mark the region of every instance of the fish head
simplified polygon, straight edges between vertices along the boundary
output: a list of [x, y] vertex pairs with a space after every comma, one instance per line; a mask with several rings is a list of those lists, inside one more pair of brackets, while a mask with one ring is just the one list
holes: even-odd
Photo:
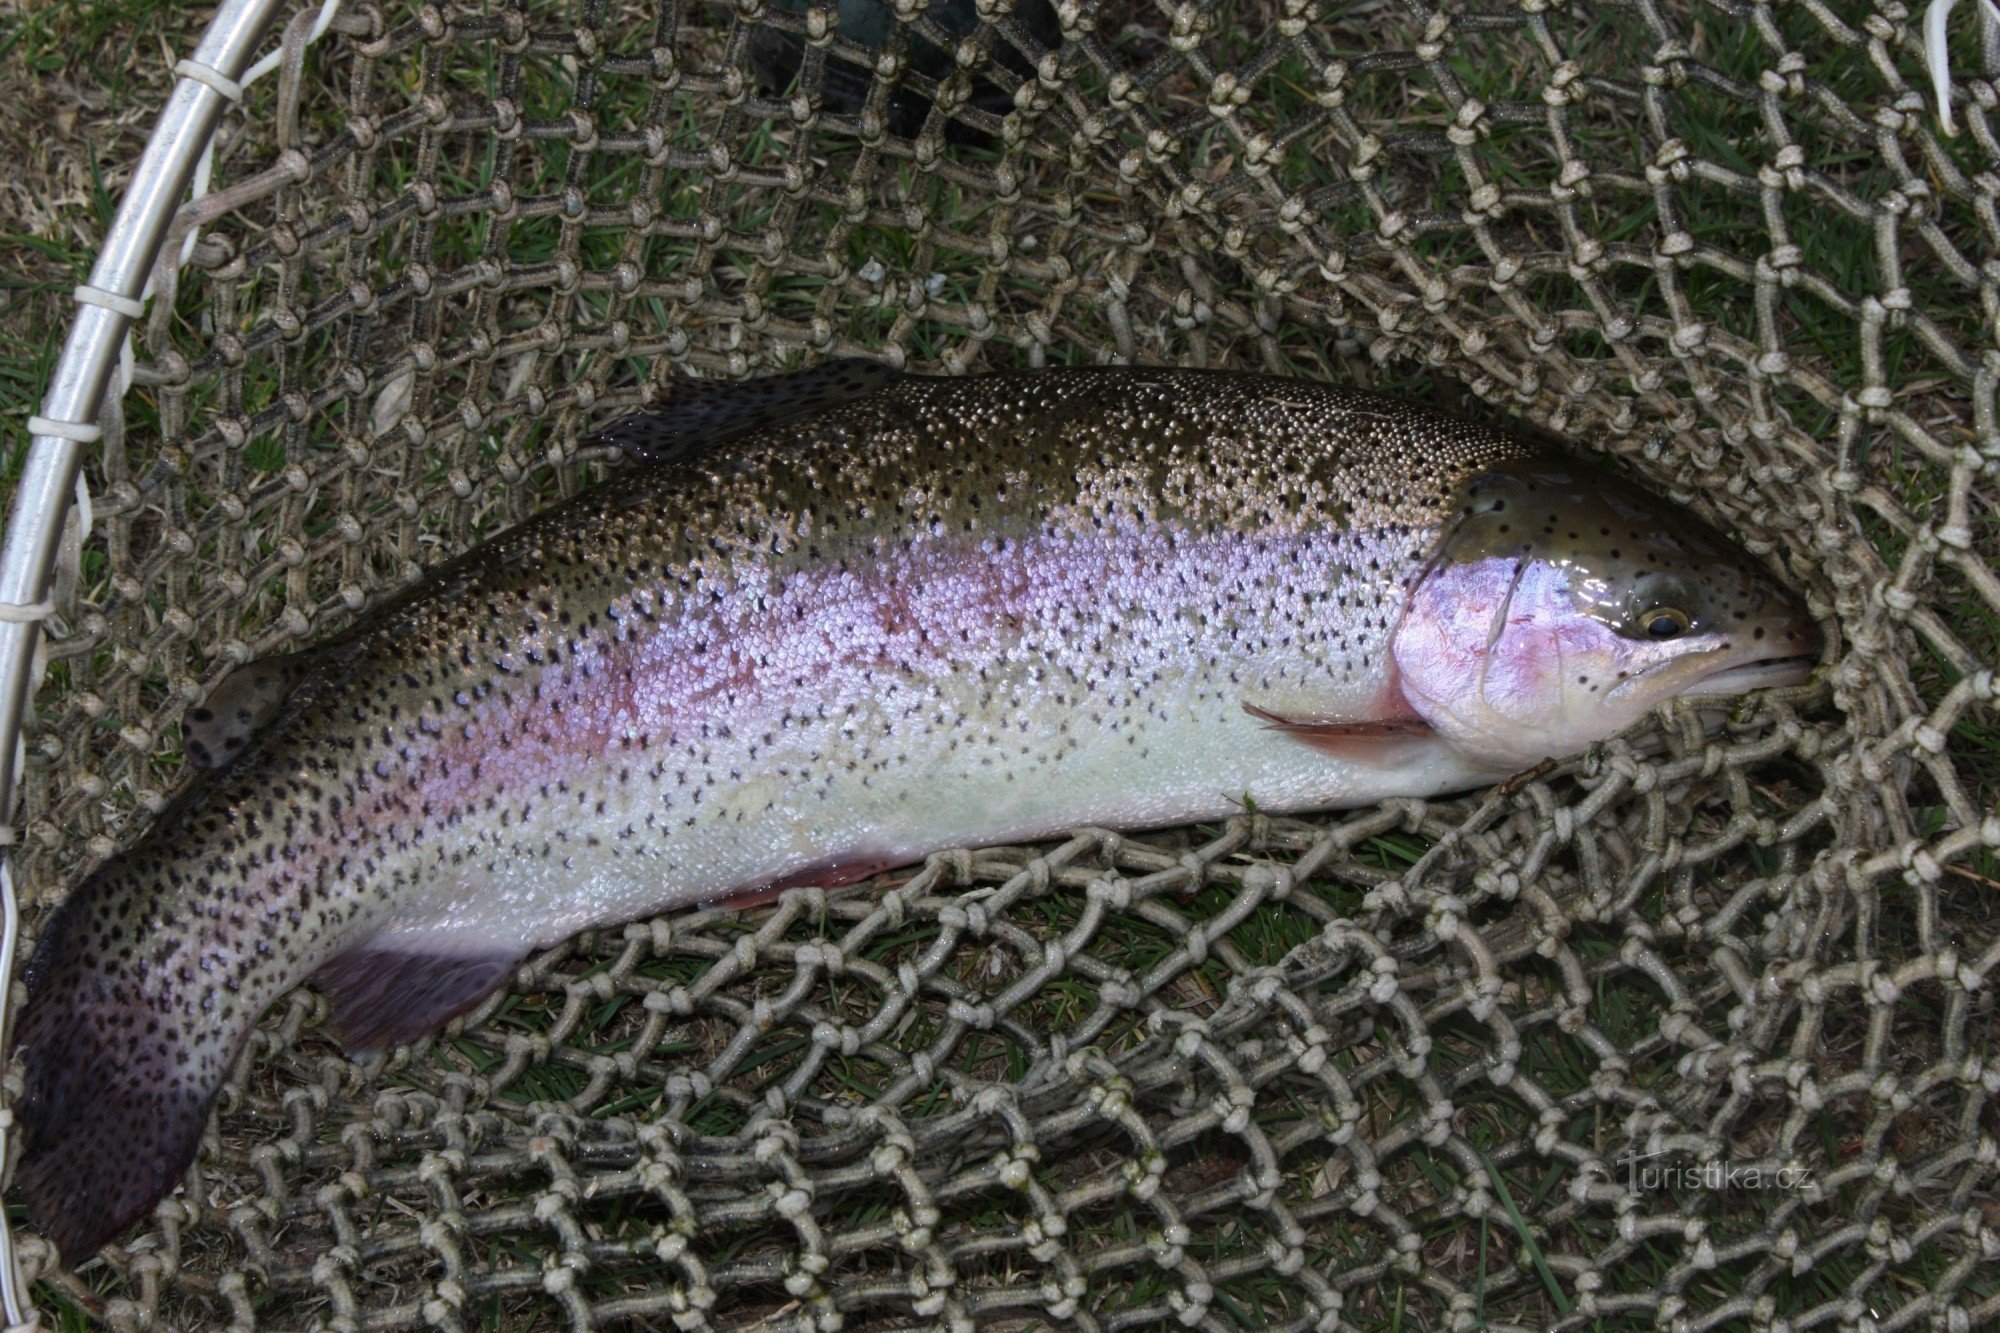
[[1410, 590], [1394, 642], [1394, 656], [1405, 701], [1454, 749], [1497, 770], [1515, 770], [1570, 754], [1622, 731], [1664, 700], [1681, 695], [1728, 695], [1807, 680], [1821, 638], [1802, 601], [1742, 548], [1692, 513], [1597, 466], [1548, 457], [1492, 467], [1470, 480], [1437, 549]]

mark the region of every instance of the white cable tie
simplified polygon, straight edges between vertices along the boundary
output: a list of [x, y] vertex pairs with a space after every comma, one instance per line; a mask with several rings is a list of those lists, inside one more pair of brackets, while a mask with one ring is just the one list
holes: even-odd
[[1926, 11], [1923, 23], [1923, 41], [1925, 54], [1937, 102], [1938, 114], [1944, 132], [1949, 136], [1955, 136], [1957, 132], [1950, 105], [1951, 86], [1946, 37], [1946, 25], [1956, 0], [1932, 0]]
[[135, 320], [143, 314], [145, 308], [142, 301], [87, 284], [82, 284], [73, 289], [72, 298], [76, 303], [102, 308]]
[[88, 541], [94, 523], [94, 506], [86, 477], [81, 469], [78, 473], [74, 493], [74, 510], [79, 520], [78, 545]]
[[0, 622], [11, 623], [39, 623], [53, 614], [54, 608], [52, 600], [47, 597], [38, 602], [29, 604], [5, 602], [0, 602]]
[[241, 84], [209, 66], [191, 59], [183, 59], [176, 64], [174, 71], [177, 76], [193, 79], [207, 86], [232, 103], [241, 103], [243, 91]]
[[323, 36], [337, 16], [344, 0], [324, 0], [307, 39], [309, 43], [315, 42]]
[[[1922, 25], [1924, 53], [1937, 103], [1938, 118], [1946, 135], [1956, 137], [1957, 129], [1950, 102], [1953, 89], [1949, 66], [1947, 22], [1957, 0], [1933, 0], [1926, 10]], [[2000, 6], [1993, 0], [1980, 0], [1986, 17], [2000, 24]]]
[[103, 433], [102, 428], [96, 424], [65, 421], [48, 418], [37, 415], [28, 418], [26, 425], [31, 436], [47, 436], [65, 439], [79, 443], [93, 443], [100, 439]]

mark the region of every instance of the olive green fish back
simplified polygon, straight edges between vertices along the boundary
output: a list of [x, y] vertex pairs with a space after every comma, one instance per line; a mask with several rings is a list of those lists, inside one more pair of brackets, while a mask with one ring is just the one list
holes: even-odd
[[[726, 442], [688, 452], [709, 459], [700, 502], [745, 515], [746, 540], [768, 539], [753, 526], [773, 475], [787, 488], [772, 509], [819, 510], [824, 528], [890, 530], [924, 509], [945, 525], [989, 527], [1008, 510], [1022, 527], [1095, 523], [1145, 512], [1202, 531], [1285, 533], [1331, 530], [1437, 529], [1454, 520], [1465, 482], [1482, 468], [1535, 453], [1534, 444], [1485, 425], [1442, 416], [1419, 406], [1311, 381], [1196, 370], [1079, 367], [984, 376], [974, 390], [952, 376], [907, 376], [854, 400], [776, 426], [749, 451]], [[770, 467], [759, 461], [766, 452], [806, 455], [805, 468]], [[601, 435], [620, 442], [629, 430], [619, 422]]]
[[1978, 5], [1946, 24], [1955, 136], [1935, 109], [1919, 11], [1900, 3], [1451, 6], [1289, 0], [910, 7], [873, 52], [803, 3], [349, 3], [292, 80], [252, 88], [214, 165], [235, 209], [208, 222], [138, 330], [135, 383], [87, 465], [95, 523], [67, 552], [28, 757], [15, 880], [45, 906], [143, 825], [184, 779], [179, 719], [237, 666], [330, 636], [418, 573], [605, 472], [617, 450], [589, 433], [694, 377], [737, 379], [854, 355], [926, 375], [1112, 360], [1254, 370], [1363, 386], [1577, 440], [1744, 537], [1836, 630], [1820, 685], [1739, 707], [1711, 740], [1684, 708], [1566, 765], [1466, 799], [965, 853], [852, 895], [797, 894], [763, 915], [690, 914], [599, 933], [540, 956], [460, 1030], [363, 1068], [340, 1059], [309, 989], [279, 1003], [231, 1084], [191, 1182], [80, 1287], [38, 1286], [41, 1302], [163, 1328], [1084, 1327], [1970, 1326], [1999, 1317], [2000, 729], [1994, 719], [2000, 149]]

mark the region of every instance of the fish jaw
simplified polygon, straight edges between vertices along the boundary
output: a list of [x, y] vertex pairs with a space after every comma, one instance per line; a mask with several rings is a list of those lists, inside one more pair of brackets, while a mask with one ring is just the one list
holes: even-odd
[[1735, 696], [1755, 690], [1789, 687], [1806, 684], [1812, 677], [1815, 665], [1811, 655], [1801, 654], [1747, 663], [1729, 663], [1698, 677], [1677, 693], [1684, 697]]

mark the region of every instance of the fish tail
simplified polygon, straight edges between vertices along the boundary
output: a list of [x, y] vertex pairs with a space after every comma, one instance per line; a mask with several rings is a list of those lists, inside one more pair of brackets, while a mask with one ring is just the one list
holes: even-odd
[[[26, 1206], [30, 1222], [56, 1245], [67, 1265], [77, 1265], [149, 1211], [180, 1179], [195, 1155], [208, 1114], [235, 1052], [212, 1028], [196, 1033], [186, 1014], [159, 1006], [132, 974], [110, 975], [96, 963], [107, 927], [90, 916], [96, 881], [81, 887], [51, 919], [26, 971], [28, 998], [16, 1045], [24, 1071], [23, 1093], [15, 1108], [22, 1150], [11, 1191]], [[241, 1047], [244, 1032], [233, 1033], [233, 1046]]]

